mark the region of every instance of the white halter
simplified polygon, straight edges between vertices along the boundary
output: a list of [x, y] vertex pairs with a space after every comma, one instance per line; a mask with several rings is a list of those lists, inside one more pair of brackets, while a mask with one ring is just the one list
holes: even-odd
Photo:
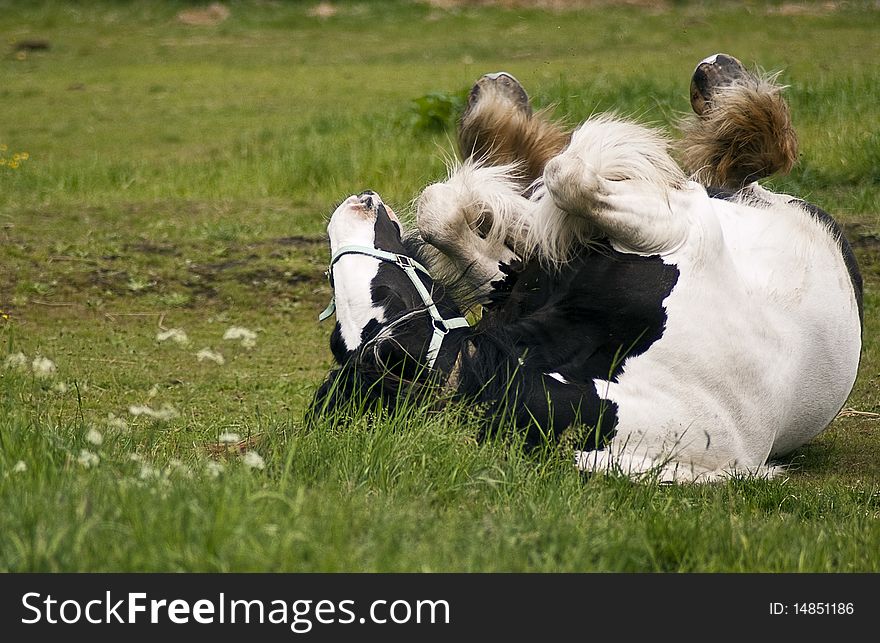
[[[366, 246], [348, 245], [341, 248], [332, 256], [328, 272], [332, 284], [332, 273], [334, 264], [345, 254], [358, 254], [370, 256], [395, 265], [401, 268], [407, 274], [420, 296], [431, 318], [434, 329], [427, 353], [428, 363], [428, 368], [433, 369], [441, 347], [443, 339], [449, 330], [471, 326], [464, 317], [457, 317], [450, 319], [446, 319], [441, 316], [430, 294], [418, 276], [417, 270], [430, 278], [430, 272], [419, 263], [409, 257]], [[335, 310], [335, 293], [326, 309], [318, 316], [319, 321], [323, 321], [331, 316]]]

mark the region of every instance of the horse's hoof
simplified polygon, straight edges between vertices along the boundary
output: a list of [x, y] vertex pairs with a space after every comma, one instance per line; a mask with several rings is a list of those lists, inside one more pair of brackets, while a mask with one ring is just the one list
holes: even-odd
[[694, 71], [690, 87], [690, 97], [692, 108], [696, 114], [702, 116], [711, 106], [713, 94], [718, 88], [728, 86], [741, 79], [750, 77], [749, 73], [738, 59], [723, 53], [719, 53], [709, 57], [699, 63]]
[[483, 75], [473, 86], [468, 96], [468, 102], [465, 115], [472, 110], [487, 93], [493, 93], [496, 97], [509, 102], [515, 109], [524, 112], [527, 116], [532, 116], [532, 109], [527, 92], [515, 77], [505, 72], [496, 72]]

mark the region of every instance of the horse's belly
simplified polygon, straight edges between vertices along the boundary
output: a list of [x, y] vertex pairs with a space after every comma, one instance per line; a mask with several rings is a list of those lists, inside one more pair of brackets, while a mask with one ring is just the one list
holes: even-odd
[[669, 458], [708, 471], [732, 466], [753, 467], [805, 443], [829, 424], [846, 400], [855, 380], [860, 350], [860, 322], [851, 289], [838, 273], [843, 263], [828, 255], [816, 258], [822, 271], [812, 273], [813, 265], [791, 279], [797, 257], [777, 254], [776, 261], [760, 249], [734, 257], [729, 250], [711, 262], [690, 259], [679, 263], [680, 279], [666, 301], [667, 323], [663, 337], [642, 354], [626, 360], [616, 381], [595, 380], [597, 394], [616, 403], [618, 410], [616, 448]]

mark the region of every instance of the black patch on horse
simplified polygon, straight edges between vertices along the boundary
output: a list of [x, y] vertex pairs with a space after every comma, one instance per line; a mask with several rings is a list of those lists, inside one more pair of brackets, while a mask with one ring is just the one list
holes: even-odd
[[[659, 256], [643, 256], [618, 252], [606, 240], [583, 250], [579, 257], [557, 270], [548, 269], [535, 260], [526, 264], [508, 295], [486, 311], [475, 335], [469, 340], [474, 346], [473, 356], [464, 350], [460, 391], [490, 404], [490, 411], [504, 418], [504, 410], [516, 425], [529, 427], [531, 440], [538, 439], [541, 433], [557, 434], [573, 423], [594, 427], [581, 447], [585, 449], [599, 447], [614, 435], [617, 406], [597, 394], [593, 379], [617, 381], [627, 359], [643, 353], [663, 335], [667, 318], [663, 302], [678, 281], [679, 271], [675, 266], [665, 264]], [[569, 383], [562, 383], [550, 375], [555, 372]]]
[[[331, 349], [341, 367], [331, 372], [311, 406], [317, 411], [331, 409], [341, 402], [396, 404], [402, 391], [430, 397], [454, 370], [457, 378], [456, 399], [482, 406], [487, 431], [524, 429], [527, 442], [535, 445], [572, 427], [579, 429], [577, 446], [584, 451], [603, 447], [616, 434], [617, 406], [597, 393], [594, 379], [617, 381], [628, 358], [644, 353], [663, 335], [667, 318], [663, 302], [678, 281], [678, 268], [665, 264], [659, 256], [642, 256], [618, 252], [606, 240], [583, 249], [580, 257], [558, 269], [548, 269], [536, 261], [508, 268], [505, 286], [474, 329], [453, 330], [445, 337], [434, 371], [426, 375], [420, 366], [433, 330], [429, 314], [417, 314], [425, 305], [401, 267], [382, 262], [370, 288], [374, 304], [385, 309], [387, 323], [372, 322], [365, 326], [359, 351], [346, 351], [337, 326], [331, 338]], [[374, 230], [376, 247], [420, 260], [418, 240], [401, 240], [398, 228], [380, 205]], [[461, 314], [453, 301], [426, 276], [418, 274], [444, 318]], [[388, 338], [377, 336], [390, 324], [397, 324]]]
[[817, 206], [800, 199], [793, 199], [788, 203], [800, 206], [812, 217], [820, 221], [831, 231], [838, 243], [848, 272], [858, 308], [860, 320], [862, 327], [864, 323], [863, 300], [863, 282], [857, 260], [850, 244], [841, 227], [831, 215]]

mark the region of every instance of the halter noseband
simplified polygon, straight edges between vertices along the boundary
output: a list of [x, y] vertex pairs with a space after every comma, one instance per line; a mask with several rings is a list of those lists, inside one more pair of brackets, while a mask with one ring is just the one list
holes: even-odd
[[[396, 265], [406, 273], [422, 300], [432, 320], [433, 332], [427, 354], [429, 369], [433, 369], [441, 347], [443, 339], [448, 332], [453, 329], [469, 327], [469, 322], [462, 316], [450, 319], [446, 319], [441, 316], [435, 304], [431, 295], [417, 275], [417, 270], [430, 278], [430, 274], [426, 268], [416, 261], [405, 255], [397, 254], [366, 246], [348, 245], [341, 248], [333, 254], [328, 271], [332, 288], [333, 284], [332, 273], [333, 267], [340, 258], [347, 254], [359, 254], [373, 257], [385, 262]], [[325, 310], [319, 315], [318, 320], [323, 321], [335, 313], [335, 293]]]

